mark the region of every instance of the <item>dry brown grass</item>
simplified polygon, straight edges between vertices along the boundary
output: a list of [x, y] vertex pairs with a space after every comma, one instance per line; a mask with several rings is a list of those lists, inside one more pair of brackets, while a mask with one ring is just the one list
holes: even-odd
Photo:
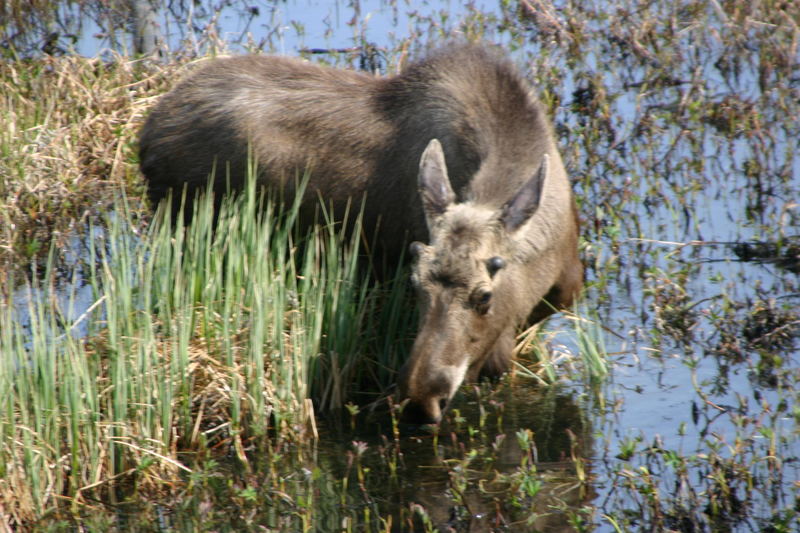
[[141, 206], [142, 185], [137, 173], [136, 136], [144, 116], [155, 98], [167, 90], [182, 68], [179, 62], [163, 65], [128, 60], [120, 57], [111, 63], [82, 57], [45, 57], [36, 60], [0, 63], [0, 229], [0, 277], [14, 278], [9, 273], [45, 256], [51, 242], [62, 250], [76, 230], [82, 230], [91, 218], [109, 208], [113, 197], [123, 191], [127, 193], [135, 210]]

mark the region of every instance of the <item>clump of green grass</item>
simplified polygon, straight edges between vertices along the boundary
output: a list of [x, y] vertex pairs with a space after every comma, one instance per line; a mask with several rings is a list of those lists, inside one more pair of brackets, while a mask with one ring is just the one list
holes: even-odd
[[[108, 502], [122, 487], [157, 496], [192, 468], [179, 461], [178, 452], [192, 450], [205, 455], [211, 447], [229, 448], [243, 465], [249, 464], [245, 451], [258, 437], [297, 440], [314, 430], [314, 409], [339, 409], [363, 388], [378, 393], [391, 384], [396, 361], [409, 334], [405, 286], [396, 282], [387, 289], [364, 281], [366, 274], [359, 264], [359, 232], [327, 224], [301, 235], [295, 225], [298, 203], [284, 207], [258, 193], [252, 183], [245, 193], [223, 203], [216, 219], [209, 198], [195, 203], [193, 223], [187, 227], [166, 220], [144, 227], [133, 222], [124, 198], [106, 218], [103, 231], [93, 231], [86, 275], [96, 301], [84, 319], [89, 334], [81, 339], [72, 336], [73, 294], [64, 301], [53, 284], [29, 282], [26, 310], [16, 309], [11, 292], [4, 293], [0, 313], [0, 352], [4, 353], [0, 383], [0, 491], [13, 524], [23, 524], [51, 512], [63, 512], [66, 504], [79, 506], [95, 498]], [[386, 328], [371, 343], [365, 331], [383, 323]], [[20, 319], [21, 313], [30, 317], [27, 328]]]

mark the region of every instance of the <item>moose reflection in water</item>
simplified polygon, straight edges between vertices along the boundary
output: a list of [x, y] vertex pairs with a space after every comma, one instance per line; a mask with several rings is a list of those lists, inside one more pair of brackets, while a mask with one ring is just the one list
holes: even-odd
[[[493, 390], [486, 387], [468, 387], [453, 400], [453, 410], [447, 413], [435, 434], [423, 431], [392, 442], [390, 426], [381, 428], [388, 439], [371, 433], [383, 420], [369, 414], [369, 423], [359, 423], [353, 432], [346, 423], [339, 429], [327, 425], [322, 429], [319, 463], [335, 479], [350, 478], [348, 506], [341, 506], [341, 493], [330, 491], [338, 499], [328, 504], [321, 502], [315, 518], [321, 530], [337, 528], [346, 514], [361, 515], [360, 506], [376, 505], [372, 513], [391, 519], [392, 531], [427, 531], [426, 524], [439, 531], [483, 532], [488, 531], [575, 531], [570, 518], [593, 499], [596, 493], [588, 480], [592, 475], [588, 466], [579, 474], [575, 465], [588, 465], [582, 458], [591, 455], [592, 441], [586, 414], [576, 402], [572, 391], [554, 387], [542, 390], [524, 383], [503, 384]], [[397, 478], [386, 479], [386, 464], [397, 456]]]
[[371, 248], [388, 258], [398, 258], [410, 241], [415, 260], [412, 277], [422, 310], [418, 335], [398, 381], [400, 398], [408, 402], [403, 416], [411, 423], [436, 423], [463, 380], [498, 376], [509, 367], [517, 327], [543, 319], [559, 307], [568, 306], [582, 287], [583, 269], [577, 254], [578, 222], [572, 192], [545, 113], [526, 81], [498, 50], [478, 45], [451, 44], [414, 63], [397, 76], [383, 77], [329, 68], [286, 57], [245, 56], [213, 60], [197, 69], [160, 100], [146, 122], [140, 137], [140, 161], [154, 202], [185, 187], [190, 197], [204, 186], [212, 174], [217, 198], [229, 188], [242, 188], [250, 153], [257, 163], [259, 184], [293, 194], [298, 174], [310, 174], [301, 210], [310, 221], [320, 198], [341, 218], [351, 203], [366, 198], [363, 210], [364, 234], [375, 235]]

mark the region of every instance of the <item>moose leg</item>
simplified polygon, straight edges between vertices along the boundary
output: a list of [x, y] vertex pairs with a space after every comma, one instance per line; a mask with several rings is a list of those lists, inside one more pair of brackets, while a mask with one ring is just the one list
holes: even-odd
[[515, 342], [515, 328], [509, 327], [501, 333], [494, 345], [492, 346], [486, 359], [480, 370], [480, 377], [492, 379], [500, 377], [505, 372], [509, 369], [512, 357], [512, 353]]
[[560, 309], [569, 308], [575, 299], [580, 293], [583, 286], [583, 265], [579, 260], [576, 252], [573, 259], [566, 263], [559, 278], [533, 310], [529, 316], [528, 323], [535, 324], [543, 320]]

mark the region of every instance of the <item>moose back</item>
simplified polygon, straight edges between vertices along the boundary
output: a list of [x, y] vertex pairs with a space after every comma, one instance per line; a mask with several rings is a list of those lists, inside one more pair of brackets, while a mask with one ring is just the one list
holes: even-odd
[[363, 200], [364, 235], [374, 235], [373, 248], [396, 258], [408, 244], [414, 259], [412, 277], [421, 309], [419, 330], [407, 362], [399, 372], [398, 393], [406, 401], [404, 419], [418, 423], [436, 423], [462, 381], [498, 375], [509, 368], [517, 327], [544, 319], [557, 308], [569, 305], [582, 287], [583, 269], [577, 254], [578, 225], [575, 202], [546, 114], [527, 82], [499, 51], [479, 45], [453, 44], [435, 51], [395, 76], [381, 77], [315, 65], [293, 58], [255, 55], [212, 60], [194, 71], [159, 101], [144, 125], [140, 140], [140, 162], [154, 202], [185, 188], [190, 196], [207, 186], [211, 173], [216, 193], [243, 187], [249, 156], [257, 162], [259, 184], [293, 195], [299, 175], [310, 175], [302, 205], [312, 212], [321, 198], [339, 216]]

